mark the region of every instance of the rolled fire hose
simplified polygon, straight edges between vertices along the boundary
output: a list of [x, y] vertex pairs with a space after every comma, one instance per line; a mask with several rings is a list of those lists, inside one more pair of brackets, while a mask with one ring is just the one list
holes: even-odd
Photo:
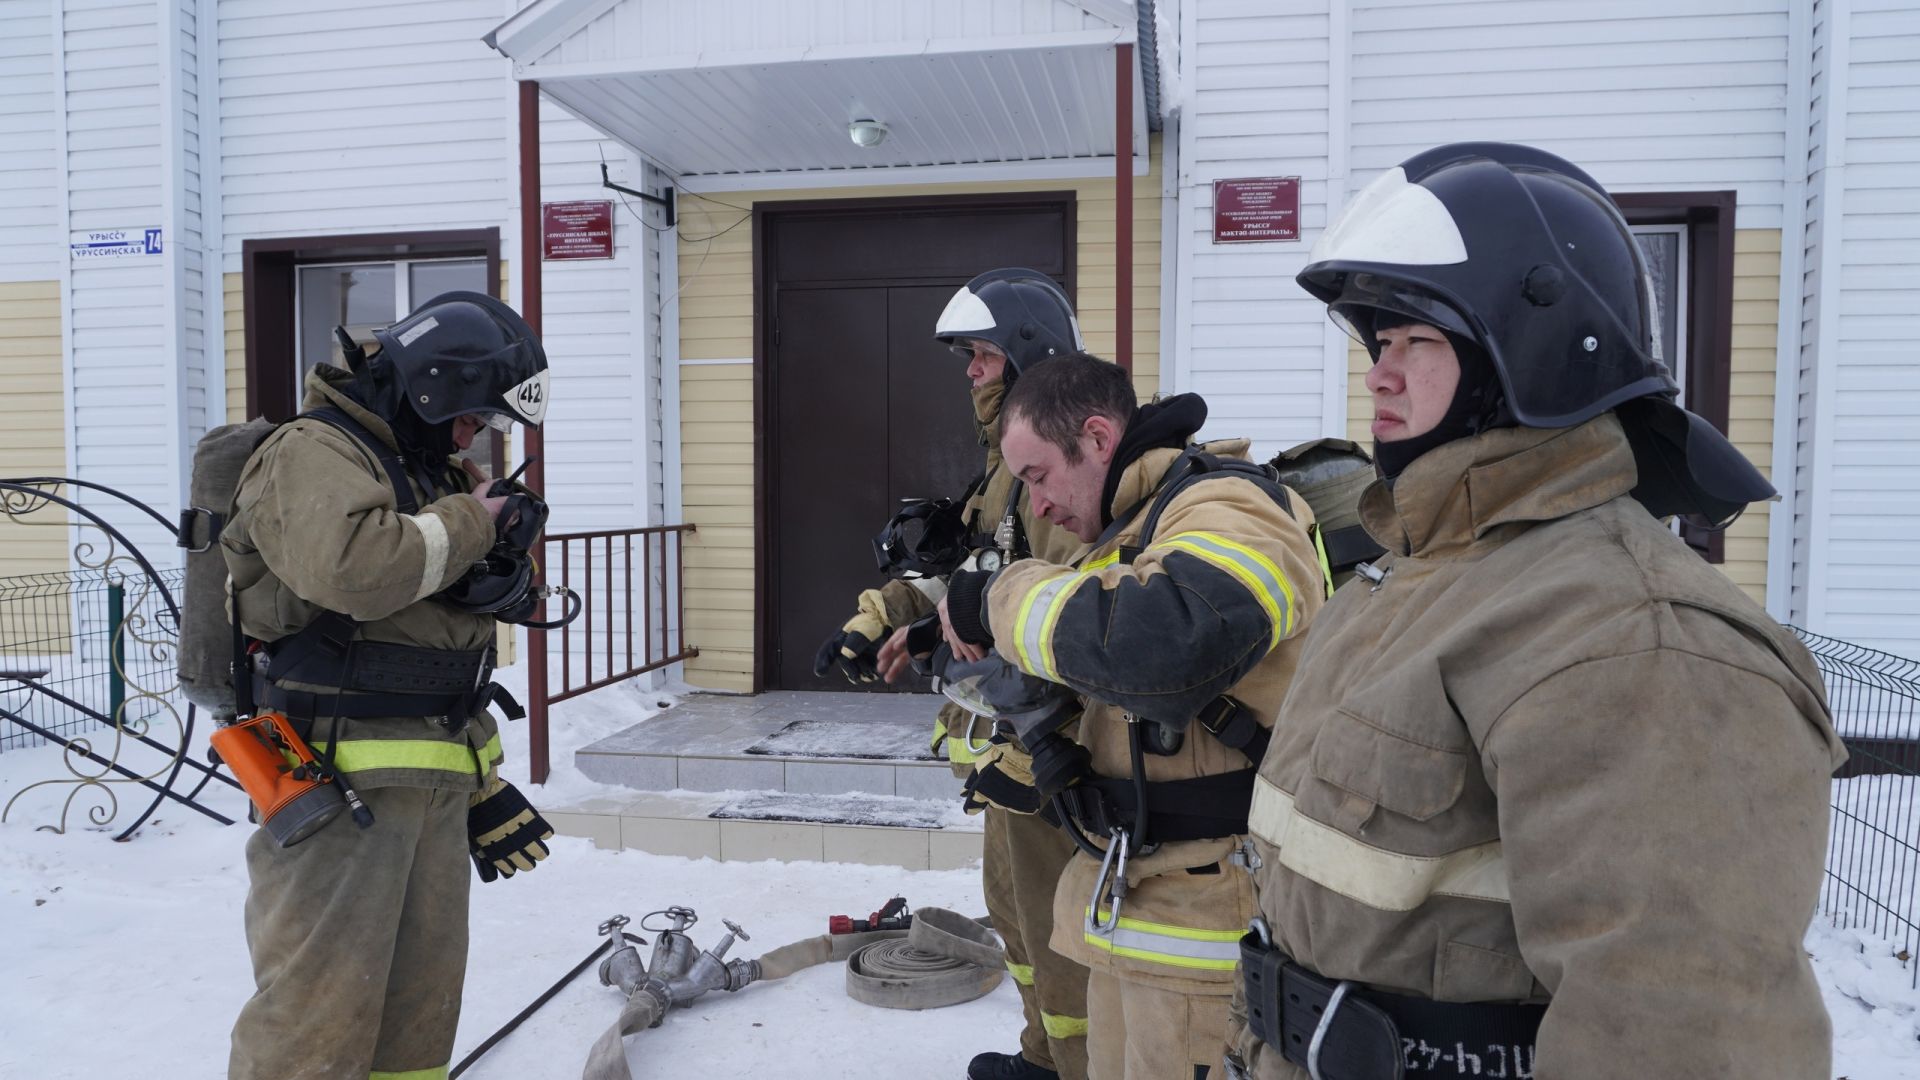
[[[1005, 976], [1004, 950], [990, 930], [981, 922], [942, 908], [917, 908], [910, 930], [817, 936], [777, 948], [759, 958], [760, 981], [783, 978], [810, 967], [838, 961], [847, 962], [846, 990], [853, 999], [878, 1007], [917, 1010], [955, 1005], [976, 999], [993, 990]], [[660, 999], [646, 992], [635, 992], [628, 998], [616, 1023], [597, 1039], [590, 1052], [582, 1080], [632, 1080], [623, 1042], [625, 1037], [658, 1025], [663, 1018]]]

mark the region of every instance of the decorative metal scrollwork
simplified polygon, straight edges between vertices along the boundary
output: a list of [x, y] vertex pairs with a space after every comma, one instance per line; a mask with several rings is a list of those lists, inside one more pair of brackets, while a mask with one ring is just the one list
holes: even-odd
[[[0, 479], [0, 514], [16, 524], [76, 530], [71, 550], [73, 570], [64, 575], [42, 575], [24, 587], [43, 589], [42, 600], [58, 595], [59, 610], [45, 604], [36, 614], [42, 626], [23, 631], [12, 619], [0, 621], [0, 669], [0, 699], [0, 732], [9, 725], [63, 746], [61, 762], [68, 774], [24, 785], [0, 809], [0, 821], [6, 821], [26, 793], [48, 787], [68, 787], [56, 822], [40, 826], [64, 833], [77, 805], [84, 805], [86, 821], [95, 828], [113, 825], [120, 814], [119, 789], [135, 785], [154, 793], [152, 800], [114, 839], [127, 840], [168, 799], [226, 824], [232, 820], [202, 804], [197, 797], [214, 779], [238, 788], [231, 777], [189, 756], [196, 710], [176, 693], [174, 672], [181, 613], [168, 579], [178, 582], [180, 572], [160, 573], [123, 533], [76, 499], [78, 488], [105, 493], [145, 513], [172, 534], [175, 526], [148, 506], [110, 488], [65, 478]], [[53, 642], [63, 621], [67, 631], [65, 649], [44, 651], [68, 662], [63, 678], [52, 678], [57, 660], [34, 657], [18, 644]], [[99, 620], [76, 599], [88, 587], [103, 594], [107, 609]], [[188, 768], [200, 774], [197, 785], [185, 795], [173, 789]], [[86, 649], [96, 639], [105, 641], [105, 657], [87, 657]], [[104, 634], [87, 634], [88, 622], [104, 622]], [[22, 579], [0, 579], [0, 603], [8, 597], [7, 582]], [[103, 708], [97, 693], [103, 681], [108, 694]], [[136, 745], [149, 752], [129, 754]], [[66, 514], [41, 514], [59, 508]]]

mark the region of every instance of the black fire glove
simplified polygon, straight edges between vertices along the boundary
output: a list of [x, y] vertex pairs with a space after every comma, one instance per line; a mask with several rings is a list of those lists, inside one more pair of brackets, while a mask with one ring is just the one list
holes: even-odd
[[842, 629], [825, 641], [816, 654], [813, 670], [816, 677], [824, 677], [837, 665], [849, 681], [856, 684], [872, 683], [878, 680], [877, 659], [878, 646], [861, 633]]
[[1082, 745], [1058, 733], [1052, 733], [1036, 740], [1031, 749], [1032, 783], [1044, 800], [1050, 800], [1092, 775], [1090, 752]]
[[551, 826], [512, 785], [497, 779], [494, 786], [473, 796], [469, 811], [470, 852], [482, 882], [491, 882], [502, 876], [511, 877], [518, 871], [534, 869], [536, 862], [547, 857], [549, 851], [544, 842], [554, 836]]

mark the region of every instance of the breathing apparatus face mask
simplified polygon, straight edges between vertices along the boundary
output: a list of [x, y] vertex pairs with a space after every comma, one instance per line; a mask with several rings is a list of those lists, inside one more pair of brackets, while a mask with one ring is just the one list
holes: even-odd
[[533, 579], [537, 568], [529, 551], [546, 524], [549, 512], [547, 504], [536, 496], [500, 481], [489, 492], [495, 495], [506, 494], [507, 500], [498, 517], [495, 546], [463, 575], [434, 598], [439, 602], [467, 613], [489, 615], [504, 623], [550, 628], [566, 625], [579, 615], [583, 605], [578, 596], [566, 590], [567, 610], [556, 623], [533, 622], [542, 601], [553, 591], [534, 587]]
[[981, 661], [956, 660], [944, 643], [936, 649], [929, 664], [935, 675], [935, 687], [949, 700], [976, 715], [988, 716], [1011, 725], [1018, 740], [1029, 746], [1042, 737], [1060, 729], [1080, 714], [1078, 696], [1067, 687], [1027, 674], [990, 651]]
[[970, 553], [969, 536], [964, 522], [965, 510], [963, 502], [943, 498], [909, 504], [897, 513], [872, 540], [877, 566], [883, 574], [896, 579], [945, 576], [961, 566]]

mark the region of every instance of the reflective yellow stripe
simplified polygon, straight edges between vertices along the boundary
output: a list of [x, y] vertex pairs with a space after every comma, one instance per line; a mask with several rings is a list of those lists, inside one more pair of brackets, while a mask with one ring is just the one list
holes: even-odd
[[1335, 592], [1334, 577], [1324, 539], [1324, 534], [1317, 523], [1309, 527], [1309, 534], [1313, 542], [1322, 574], [1322, 579], [1326, 598], [1330, 599]]
[[[381, 769], [422, 769], [474, 775], [484, 771], [484, 765], [499, 761], [504, 756], [500, 738], [496, 733], [478, 754], [466, 743], [430, 740], [386, 740], [364, 739], [343, 741], [331, 756], [334, 763], [341, 771], [350, 773]], [[314, 748], [324, 753], [330, 749], [328, 743], [316, 742]]]
[[1015, 622], [1015, 644], [1023, 669], [1052, 681], [1058, 681], [1052, 644], [1052, 632], [1061, 611], [1077, 586], [1088, 578], [1085, 574], [1066, 573], [1049, 578], [1033, 587], [1023, 599]]
[[1114, 955], [1186, 969], [1229, 971], [1238, 966], [1239, 942], [1244, 933], [1242, 929], [1207, 930], [1121, 917], [1111, 934], [1083, 931], [1084, 940], [1091, 946]]
[[1436, 894], [1511, 904], [1511, 896], [1501, 843], [1495, 840], [1436, 857], [1412, 856], [1380, 849], [1296, 812], [1293, 798], [1264, 777], [1256, 777], [1249, 817], [1249, 832], [1277, 849], [1278, 862], [1303, 877], [1369, 907], [1389, 911], [1411, 911]]
[[1017, 983], [1023, 986], [1034, 986], [1034, 970], [1031, 965], [1015, 963], [1008, 959], [1005, 964], [1007, 970]]
[[1088, 1032], [1088, 1020], [1084, 1017], [1073, 1017], [1049, 1013], [1042, 1011], [1041, 1016], [1044, 1030], [1051, 1039], [1085, 1038]]
[[369, 1073], [369, 1080], [446, 1080], [449, 1073], [449, 1066], [444, 1065], [436, 1068], [400, 1072], [374, 1071]]
[[1109, 554], [1083, 564], [1082, 570], [1095, 571], [1119, 564], [1120, 553], [1117, 549]]
[[1291, 634], [1293, 617], [1297, 602], [1291, 583], [1273, 562], [1263, 554], [1249, 547], [1213, 533], [1196, 531], [1176, 535], [1154, 545], [1155, 549], [1170, 548], [1194, 555], [1228, 572], [1249, 589], [1267, 612], [1272, 625], [1272, 647]]

